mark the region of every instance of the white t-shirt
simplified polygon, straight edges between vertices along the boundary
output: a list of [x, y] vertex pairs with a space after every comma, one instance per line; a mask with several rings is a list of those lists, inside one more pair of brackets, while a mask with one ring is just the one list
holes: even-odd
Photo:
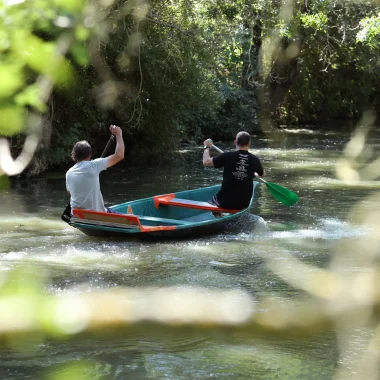
[[72, 209], [76, 208], [101, 212], [107, 212], [100, 189], [99, 176], [100, 172], [107, 169], [108, 162], [108, 158], [99, 158], [91, 161], [81, 161], [68, 170], [66, 174], [66, 186], [71, 195], [70, 204]]

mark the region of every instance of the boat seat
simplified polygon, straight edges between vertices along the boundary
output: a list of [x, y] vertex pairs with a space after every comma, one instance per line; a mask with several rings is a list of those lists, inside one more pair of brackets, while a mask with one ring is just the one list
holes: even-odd
[[233, 210], [221, 208], [211, 204], [207, 202], [197, 201], [185, 199], [175, 198], [175, 194], [167, 194], [165, 195], [157, 196], [153, 197], [154, 203], [157, 209], [160, 205], [181, 207], [188, 208], [204, 210], [215, 212], [234, 213], [241, 211], [239, 210]]
[[72, 222], [81, 223], [88, 223], [100, 225], [102, 224], [107, 225], [122, 226], [125, 228], [140, 228], [140, 225], [145, 221], [160, 222], [166, 225], [187, 225], [192, 223], [190, 222], [181, 220], [165, 218], [153, 217], [140, 215], [128, 214], [105, 213], [79, 209], [73, 209], [73, 215]]
[[98, 212], [90, 210], [76, 209], [72, 209], [73, 217], [70, 221], [77, 221], [75, 222], [83, 221], [90, 222], [88, 221], [98, 222], [95, 224], [106, 223], [116, 224], [123, 225], [124, 227], [135, 228], [139, 228], [140, 224], [140, 220], [137, 216], [129, 214], [118, 214], [114, 213]]
[[161, 222], [166, 224], [175, 225], [185, 225], [192, 224], [192, 222], [183, 220], [172, 219], [166, 218], [152, 217], [148, 216], [136, 215], [140, 220], [141, 222], [148, 221], [157, 222]]

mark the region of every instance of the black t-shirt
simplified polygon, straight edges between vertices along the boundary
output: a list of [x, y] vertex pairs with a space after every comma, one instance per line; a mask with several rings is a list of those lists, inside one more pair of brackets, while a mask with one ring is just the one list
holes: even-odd
[[237, 151], [224, 153], [218, 156], [213, 158], [213, 163], [215, 168], [224, 167], [222, 187], [215, 196], [217, 202], [221, 207], [229, 209], [244, 209], [248, 206], [252, 196], [254, 175], [255, 171], [259, 176], [263, 176], [263, 168], [259, 158], [245, 150], [239, 150]]

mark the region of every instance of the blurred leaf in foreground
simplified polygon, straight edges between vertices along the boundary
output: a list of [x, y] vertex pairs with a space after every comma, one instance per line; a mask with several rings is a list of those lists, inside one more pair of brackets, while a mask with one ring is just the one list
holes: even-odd
[[11, 136], [22, 131], [24, 127], [25, 117], [25, 112], [24, 108], [18, 106], [12, 105], [3, 105], [2, 107], [0, 103], [0, 128], [1, 134], [7, 136]]
[[20, 66], [13, 64], [0, 64], [0, 84], [1, 82], [0, 91], [0, 98], [8, 97], [14, 94], [18, 89], [22, 87], [24, 83], [23, 74]]
[[73, 379], [82, 380], [97, 380], [102, 378], [99, 376], [94, 377], [94, 363], [87, 361], [81, 361], [73, 363], [60, 366], [49, 373], [45, 378], [47, 380], [75, 380]]

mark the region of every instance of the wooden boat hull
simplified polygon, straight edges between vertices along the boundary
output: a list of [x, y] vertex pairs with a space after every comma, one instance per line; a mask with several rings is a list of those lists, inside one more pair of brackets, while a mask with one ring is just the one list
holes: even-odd
[[[187, 238], [218, 233], [234, 229], [241, 219], [247, 213], [253, 202], [255, 189], [258, 184], [254, 182], [254, 189], [249, 207], [245, 209], [225, 214], [220, 218], [215, 218], [211, 211], [192, 207], [196, 206], [186, 206], [166, 204], [157, 204], [157, 198], [164, 198], [169, 195], [152, 197], [128, 202], [110, 207], [121, 217], [115, 218], [115, 215], [90, 212], [95, 220], [88, 220], [86, 211], [80, 211], [71, 220], [70, 225], [78, 229], [87, 235], [99, 237], [115, 237], [133, 239], [160, 239]], [[220, 184], [215, 186], [179, 192], [171, 195], [177, 200], [196, 204], [209, 201], [220, 188]], [[109, 220], [114, 219], [119, 223], [107, 222], [103, 219]]]

